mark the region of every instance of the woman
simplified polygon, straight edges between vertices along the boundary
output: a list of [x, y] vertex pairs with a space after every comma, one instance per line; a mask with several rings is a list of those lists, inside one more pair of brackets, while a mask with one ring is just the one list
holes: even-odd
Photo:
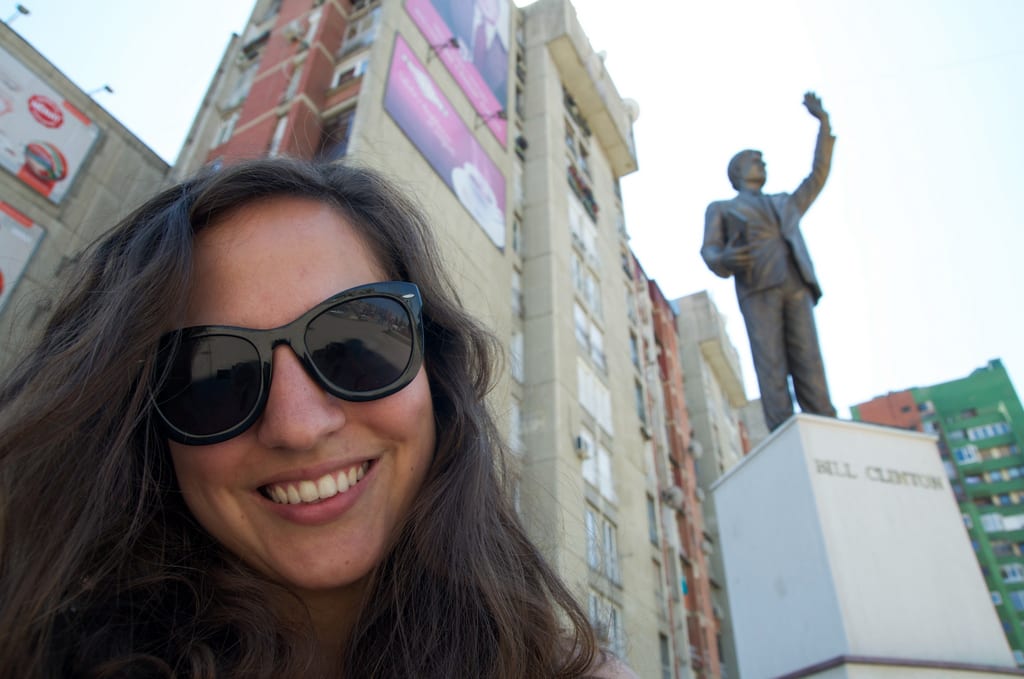
[[341, 677], [627, 677], [629, 672], [598, 651], [583, 612], [525, 536], [502, 488], [502, 446], [483, 399], [491, 384], [494, 340], [463, 311], [442, 271], [430, 231], [416, 209], [373, 172], [339, 165], [320, 166], [279, 159], [249, 162], [186, 182], [155, 197], [88, 251], [38, 345], [0, 387], [0, 661], [9, 676]]

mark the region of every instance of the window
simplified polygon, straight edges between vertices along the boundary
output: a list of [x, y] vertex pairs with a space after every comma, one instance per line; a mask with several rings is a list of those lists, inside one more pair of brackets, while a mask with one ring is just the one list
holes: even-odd
[[317, 151], [315, 155], [318, 160], [330, 162], [340, 159], [346, 155], [356, 108], [352, 107], [335, 115], [325, 121]]
[[576, 444], [583, 449], [581, 453], [584, 457], [582, 464], [582, 474], [585, 481], [595, 488], [599, 488], [600, 484], [600, 480], [597, 455], [593, 438], [589, 431], [584, 428], [581, 429]]
[[609, 605], [609, 641], [613, 652], [620, 657], [625, 657], [625, 636], [622, 628], [621, 613], [615, 605]]
[[972, 528], [972, 520], [970, 515], [966, 513], [962, 514], [965, 527], [969, 529]]
[[990, 591], [991, 601], [992, 599], [993, 604], [997, 606], [1002, 604], [1002, 599], [1001, 594], [997, 591]]
[[577, 357], [577, 382], [579, 403], [586, 412], [591, 415], [608, 435], [614, 435], [614, 430], [612, 416], [610, 391], [596, 375], [584, 357]]
[[519, 401], [513, 399], [509, 411], [509, 447], [514, 452], [520, 452], [524, 449], [522, 437], [522, 413]]
[[966, 431], [967, 437], [970, 441], [976, 441], [982, 439], [998, 436], [1009, 433], [1010, 429], [1009, 425], [1005, 422], [999, 422], [973, 427]]
[[641, 369], [639, 343], [636, 335], [632, 332], [629, 333], [630, 354], [632, 363], [638, 370]]
[[523, 310], [522, 276], [519, 272], [514, 270], [512, 273], [511, 284], [511, 305], [514, 316], [523, 316]]
[[598, 480], [597, 485], [599, 491], [602, 497], [612, 503], [617, 503], [617, 498], [614, 487], [614, 476], [612, 468], [612, 460], [610, 452], [602, 446], [598, 445], [596, 455]]
[[240, 105], [247, 97], [258, 70], [259, 62], [254, 60], [247, 64], [238, 81], [232, 91], [225, 104], [226, 109], [234, 108]]
[[659, 646], [661, 665], [661, 675], [662, 679], [673, 679], [673, 671], [669, 641], [665, 635], [659, 633]]
[[589, 321], [586, 312], [579, 303], [574, 303], [574, 331], [577, 342], [583, 350], [589, 352], [590, 348]]
[[647, 503], [648, 522], [649, 534], [649, 539], [652, 545], [659, 546], [659, 537], [657, 511], [656, 503], [653, 497], [649, 495], [646, 497]]
[[1024, 565], [1017, 563], [1011, 563], [1000, 566], [1000, 571], [1002, 578], [1005, 583], [1009, 583], [1024, 582]]
[[511, 243], [513, 251], [517, 254], [521, 256], [523, 251], [522, 248], [522, 225], [520, 220], [518, 217], [514, 217], [512, 221], [512, 230]]
[[635, 404], [637, 415], [642, 424], [645, 428], [647, 424], [647, 419], [645, 398], [642, 386], [639, 381], [634, 381], [635, 400]]
[[339, 54], [341, 56], [360, 48], [372, 44], [377, 32], [382, 8], [378, 6], [360, 18], [354, 19], [349, 22]]
[[997, 513], [990, 513], [981, 515], [982, 526], [986, 532], [994, 532], [1003, 530], [1003, 518], [1001, 514]]
[[1017, 611], [1024, 611], [1024, 591], [1012, 591], [1009, 595], [1010, 601], [1013, 607]]
[[305, 63], [304, 61], [294, 65], [294, 69], [289, 80], [289, 84], [285, 93], [282, 98], [282, 102], [289, 101], [295, 97], [298, 91]]
[[588, 507], [585, 512], [586, 548], [588, 566], [594, 570], [600, 569], [601, 565], [599, 538], [596, 514], [596, 510], [592, 509]]
[[525, 381], [525, 374], [523, 357], [524, 349], [524, 339], [522, 331], [517, 331], [512, 334], [510, 341], [510, 370], [512, 377], [521, 383]]
[[214, 139], [213, 146], [218, 146], [228, 141], [233, 134], [234, 129], [240, 117], [240, 111], [236, 110], [227, 117], [222, 123]]
[[1024, 652], [1014, 648], [1013, 653], [1016, 663], [1020, 666], [1024, 666]]
[[287, 116], [283, 116], [278, 119], [273, 135], [268, 153], [269, 156], [273, 157], [278, 155], [282, 143], [284, 139], [284, 135], [287, 125]]
[[361, 77], [365, 72], [368, 63], [368, 59], [364, 57], [354, 62], [348, 62], [339, 66], [335, 71], [331, 83], [330, 88], [336, 88], [341, 87]]
[[981, 460], [976, 446], [969, 444], [964, 446], [954, 449], [953, 454], [958, 463], [963, 464], [968, 464], [978, 462]]
[[603, 334], [597, 327], [592, 325], [589, 332], [590, 346], [590, 355], [595, 364], [603, 373], [607, 373], [607, 368], [605, 354], [603, 348]]
[[603, 521], [603, 535], [604, 563], [605, 575], [612, 581], [617, 583], [620, 581], [619, 562], [617, 548], [617, 540], [616, 527], [605, 518]]

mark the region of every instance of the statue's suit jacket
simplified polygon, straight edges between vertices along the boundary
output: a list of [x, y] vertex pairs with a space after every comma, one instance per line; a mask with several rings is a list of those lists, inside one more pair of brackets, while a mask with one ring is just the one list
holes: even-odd
[[[751, 294], [783, 284], [787, 270], [787, 257], [791, 253], [798, 272], [811, 292], [815, 304], [822, 294], [798, 222], [822, 189], [829, 172], [835, 138], [823, 126], [818, 136], [811, 173], [792, 194], [757, 195], [748, 193], [740, 193], [732, 199], [713, 202], [707, 207], [704, 239], [701, 254], [710, 269], [724, 279], [735, 274], [738, 299], [742, 300]], [[721, 260], [723, 248], [730, 243], [751, 245], [752, 266], [737, 272], [727, 270]]]

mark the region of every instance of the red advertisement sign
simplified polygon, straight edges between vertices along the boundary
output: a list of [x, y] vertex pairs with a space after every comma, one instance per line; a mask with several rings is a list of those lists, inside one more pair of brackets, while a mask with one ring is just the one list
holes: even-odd
[[0, 165], [33, 189], [58, 204], [66, 194], [99, 134], [99, 127], [6, 50], [0, 48]]
[[0, 311], [4, 308], [14, 287], [21, 277], [28, 263], [45, 233], [44, 229], [4, 202], [0, 202]]

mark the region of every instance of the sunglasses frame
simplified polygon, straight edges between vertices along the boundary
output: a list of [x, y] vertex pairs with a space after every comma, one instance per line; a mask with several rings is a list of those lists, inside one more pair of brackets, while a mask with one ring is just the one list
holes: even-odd
[[[208, 445], [222, 442], [241, 434], [253, 425], [263, 413], [268, 399], [272, 377], [273, 350], [280, 345], [288, 345], [299, 359], [308, 375], [329, 394], [347, 401], [362, 402], [380, 399], [400, 391], [414, 379], [423, 361], [424, 333], [422, 315], [422, 299], [418, 288], [413, 282], [387, 281], [353, 287], [334, 295], [313, 307], [291, 322], [272, 329], [255, 329], [232, 326], [208, 325], [189, 327], [167, 333], [161, 339], [157, 374], [161, 376], [152, 392], [153, 408], [164, 431], [171, 440], [187, 445]], [[340, 388], [328, 381], [314, 362], [305, 341], [305, 334], [310, 323], [332, 307], [363, 298], [384, 298], [398, 302], [406, 311], [412, 324], [412, 345], [409, 360], [403, 372], [390, 384], [370, 391], [353, 391]], [[183, 346], [190, 341], [213, 336], [228, 336], [243, 340], [253, 347], [260, 365], [259, 394], [250, 412], [238, 423], [224, 430], [210, 434], [196, 435], [183, 430], [170, 422], [160, 408], [160, 393], [164, 386], [169, 366]]]

